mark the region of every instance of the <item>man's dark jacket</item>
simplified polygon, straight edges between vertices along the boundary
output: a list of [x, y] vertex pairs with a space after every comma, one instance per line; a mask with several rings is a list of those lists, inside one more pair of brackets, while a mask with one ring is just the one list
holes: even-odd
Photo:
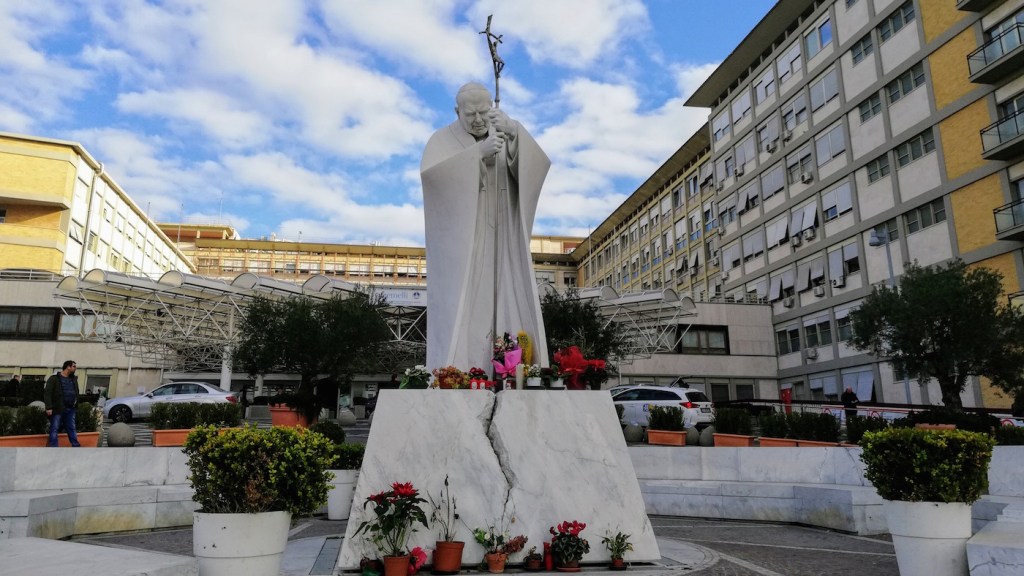
[[78, 400], [78, 391], [77, 380], [74, 376], [70, 377], [75, 381], [74, 391], [75, 399], [73, 406], [65, 407], [64, 393], [60, 378], [60, 372], [49, 377], [45, 383], [43, 398], [46, 410], [52, 410], [57, 412], [61, 412], [67, 408], [76, 408]]

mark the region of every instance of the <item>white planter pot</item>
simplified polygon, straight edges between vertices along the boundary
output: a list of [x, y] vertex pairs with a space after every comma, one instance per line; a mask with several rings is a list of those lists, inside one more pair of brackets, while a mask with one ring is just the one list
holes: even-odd
[[531, 377], [526, 379], [526, 386], [530, 388], [538, 388], [542, 386], [542, 379], [539, 377]]
[[550, 388], [555, 389], [564, 388], [564, 383], [563, 379], [555, 379], [557, 380], [552, 380], [551, 383]]
[[345, 520], [349, 518], [353, 499], [355, 486], [358, 476], [358, 470], [331, 470], [336, 477], [332, 480], [327, 503], [327, 515], [329, 520]]
[[889, 530], [892, 535], [901, 576], [968, 576], [969, 572], [967, 559], [966, 542], [972, 536], [971, 506], [964, 503], [910, 502], [884, 500], [884, 508]]
[[199, 576], [278, 576], [289, 533], [291, 516], [290, 512], [270, 512], [247, 514], [214, 514], [194, 512], [193, 533], [193, 551], [197, 561]]

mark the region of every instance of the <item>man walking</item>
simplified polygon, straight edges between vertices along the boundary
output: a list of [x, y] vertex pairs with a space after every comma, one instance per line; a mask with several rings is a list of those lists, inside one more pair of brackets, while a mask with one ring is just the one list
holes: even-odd
[[58, 447], [58, 431], [62, 423], [67, 433], [69, 442], [74, 447], [80, 447], [76, 429], [76, 409], [78, 398], [78, 386], [75, 372], [77, 367], [76, 362], [69, 360], [63, 363], [61, 372], [50, 376], [45, 383], [44, 392], [44, 402], [47, 415], [50, 419], [50, 427], [47, 447]]
[[858, 398], [856, 394], [851, 387], [847, 387], [842, 395], [840, 399], [844, 406], [847, 422], [857, 414]]

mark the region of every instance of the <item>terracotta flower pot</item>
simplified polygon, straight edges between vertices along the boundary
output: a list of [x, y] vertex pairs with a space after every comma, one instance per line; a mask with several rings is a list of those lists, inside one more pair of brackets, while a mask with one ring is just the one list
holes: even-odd
[[294, 409], [283, 405], [272, 405], [269, 409], [273, 426], [284, 426], [308, 428], [310, 423], [306, 417]]
[[383, 558], [384, 568], [384, 576], [407, 576], [410, 562], [410, 557], [408, 554], [401, 556], [386, 556]]
[[507, 559], [507, 555], [500, 553], [489, 553], [484, 556], [487, 563], [489, 573], [503, 573]]
[[456, 574], [461, 570], [462, 557], [464, 546], [464, 542], [458, 541], [437, 541], [433, 555], [433, 567], [432, 571], [434, 574], [451, 575]]
[[612, 558], [610, 564], [609, 569], [614, 570], [625, 570], [626, 566], [622, 558]]
[[561, 562], [556, 563], [556, 570], [563, 572], [580, 572], [579, 560], [571, 560], [573, 561]]
[[532, 558], [525, 560], [524, 564], [524, 568], [528, 571], [539, 571], [543, 569], [543, 558]]

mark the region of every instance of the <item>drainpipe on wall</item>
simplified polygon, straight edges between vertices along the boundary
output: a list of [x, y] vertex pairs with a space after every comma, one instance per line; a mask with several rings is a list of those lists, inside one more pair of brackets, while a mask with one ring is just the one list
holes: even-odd
[[98, 171], [94, 171], [92, 181], [89, 187], [87, 202], [87, 212], [86, 221], [84, 224], [84, 229], [83, 248], [81, 254], [78, 268], [80, 277], [84, 276], [84, 269], [86, 254], [89, 248], [88, 245], [92, 215], [91, 207], [93, 203], [93, 199], [95, 194], [95, 187], [97, 180], [104, 172], [104, 164], [100, 162]]

